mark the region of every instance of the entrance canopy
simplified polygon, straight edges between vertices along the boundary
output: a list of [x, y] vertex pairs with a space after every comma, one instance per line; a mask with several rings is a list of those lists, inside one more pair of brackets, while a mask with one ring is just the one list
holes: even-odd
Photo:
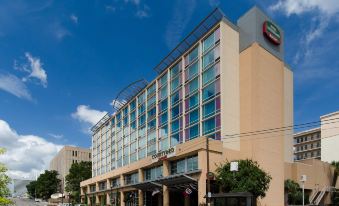
[[179, 174], [168, 176], [154, 181], [156, 182], [156, 183], [167, 186], [170, 189], [180, 190], [184, 190], [188, 187], [192, 187], [197, 188], [197, 179], [194, 178], [190, 176], [186, 173], [187, 174]]
[[143, 182], [136, 184], [133, 185], [134, 188], [139, 189], [145, 191], [155, 191], [153, 190], [157, 189], [161, 190], [162, 189], [162, 185], [153, 181], [147, 181]]

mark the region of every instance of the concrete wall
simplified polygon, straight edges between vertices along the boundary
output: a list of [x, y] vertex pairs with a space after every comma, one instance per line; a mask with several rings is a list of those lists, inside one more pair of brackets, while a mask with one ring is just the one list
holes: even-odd
[[339, 112], [336, 112], [320, 117], [321, 121], [321, 160], [326, 162], [339, 161], [339, 154], [338, 150], [339, 142]]

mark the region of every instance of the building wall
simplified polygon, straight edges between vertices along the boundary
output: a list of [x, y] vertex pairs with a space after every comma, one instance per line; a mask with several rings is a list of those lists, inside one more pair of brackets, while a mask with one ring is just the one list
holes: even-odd
[[321, 159], [321, 129], [319, 128], [314, 128], [316, 129], [312, 129], [294, 134], [293, 138], [294, 140], [294, 157], [295, 161], [298, 161], [306, 159]]
[[335, 112], [330, 114], [320, 117], [321, 121], [321, 160], [326, 162], [339, 161], [338, 144], [339, 146], [339, 112]]
[[[240, 53], [240, 105], [241, 133], [265, 130], [267, 129], [284, 127], [288, 123], [293, 122], [292, 115], [285, 115], [292, 110], [288, 107], [293, 105], [284, 106], [286, 99], [292, 101], [292, 93], [291, 89], [286, 89], [285, 82], [291, 82], [290, 77], [286, 77], [289, 80], [285, 80], [285, 69], [284, 63], [268, 52], [258, 44], [254, 44]], [[269, 190], [266, 197], [262, 201], [262, 205], [283, 205], [284, 199], [283, 178], [278, 178], [284, 176], [285, 144], [286, 133], [282, 132], [274, 132], [259, 135], [247, 136], [241, 137], [241, 151], [249, 158], [256, 160], [273, 178], [271, 182]]]
[[62, 181], [62, 186], [64, 189], [65, 185], [65, 178], [68, 174], [72, 164], [76, 162], [87, 161], [91, 161], [91, 153], [90, 149], [68, 146], [64, 146], [52, 160], [51, 159], [49, 170], [54, 170], [58, 171], [59, 175], [59, 177]]

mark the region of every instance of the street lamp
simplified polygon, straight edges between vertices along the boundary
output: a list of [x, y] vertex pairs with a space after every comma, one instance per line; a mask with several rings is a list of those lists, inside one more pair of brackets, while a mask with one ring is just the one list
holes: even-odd
[[304, 191], [305, 183], [307, 179], [307, 176], [305, 175], [301, 175], [301, 179], [300, 180], [302, 184], [302, 205], [304, 206], [305, 205], [304, 200], [305, 196]]

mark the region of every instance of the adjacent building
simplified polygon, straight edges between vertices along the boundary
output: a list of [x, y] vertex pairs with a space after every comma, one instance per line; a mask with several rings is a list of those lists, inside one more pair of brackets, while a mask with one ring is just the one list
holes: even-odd
[[299, 161], [307, 159], [317, 159], [321, 160], [325, 162], [339, 161], [338, 144], [339, 146], [339, 111], [324, 115], [320, 117], [320, 127], [315, 128], [294, 134], [294, 160]]
[[[206, 203], [207, 181], [207, 163], [211, 172], [215, 171], [218, 163], [248, 158], [256, 160], [273, 178], [265, 198], [258, 200], [261, 205], [284, 205], [284, 180], [288, 178], [299, 181], [300, 172], [311, 171], [315, 167], [330, 171], [330, 167], [317, 160], [303, 164], [293, 163], [293, 138], [289, 131], [259, 132], [274, 128], [280, 128], [293, 125], [293, 72], [284, 61], [284, 32], [278, 25], [258, 8], [254, 7], [237, 20], [236, 24], [229, 21], [219, 8], [213, 11], [172, 51], [160, 63], [155, 69], [159, 74], [153, 81], [143, 86], [135, 82], [121, 92], [123, 98], [117, 100], [114, 104], [117, 109], [113, 115], [108, 114], [93, 127], [92, 144], [92, 178], [81, 182], [81, 192], [82, 202], [92, 205], [164, 205], [197, 205]], [[313, 190], [315, 184], [322, 188], [327, 185], [330, 175], [323, 173], [309, 183], [306, 189]], [[214, 194], [219, 189], [212, 180], [211, 190]], [[208, 160], [207, 158], [207, 139], [209, 140]]]
[[90, 149], [71, 146], [64, 146], [55, 157], [51, 160], [49, 168], [49, 170], [54, 170], [58, 171], [59, 175], [59, 179], [61, 179], [62, 185], [63, 190], [65, 186], [65, 178], [68, 174], [72, 164], [77, 163], [83, 161], [91, 161], [91, 151]]

